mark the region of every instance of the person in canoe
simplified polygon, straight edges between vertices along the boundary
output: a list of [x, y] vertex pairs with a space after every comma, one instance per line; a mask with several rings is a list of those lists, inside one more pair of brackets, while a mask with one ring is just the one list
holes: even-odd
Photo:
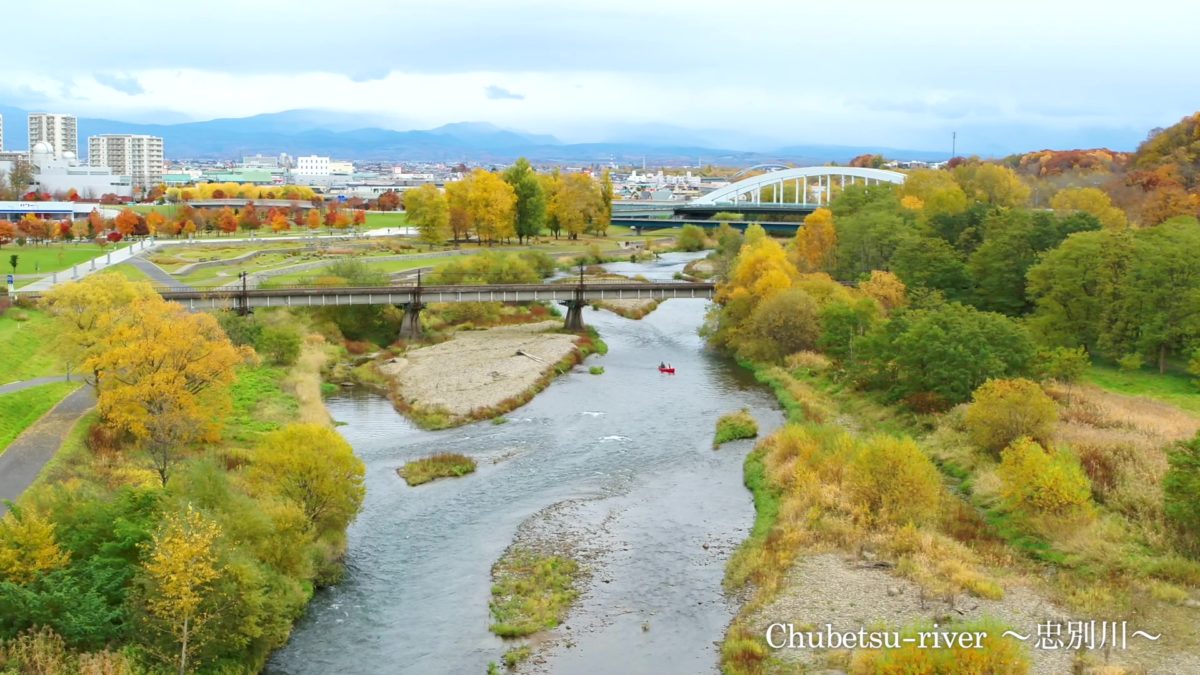
[[662, 362], [660, 362], [659, 368], [660, 370], [664, 370], [666, 369], [666, 365]]

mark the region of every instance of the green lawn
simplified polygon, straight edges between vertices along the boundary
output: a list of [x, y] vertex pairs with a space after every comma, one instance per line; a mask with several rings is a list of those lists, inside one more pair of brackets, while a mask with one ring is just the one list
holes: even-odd
[[115, 251], [116, 247], [102, 248], [94, 244], [55, 244], [48, 246], [10, 246], [6, 248], [0, 248], [0, 270], [7, 274], [13, 272], [10, 262], [12, 254], [18, 257], [16, 274], [50, 273], [70, 268], [74, 265], [102, 255], [107, 251]]
[[[42, 376], [65, 373], [67, 366], [65, 359], [56, 353], [55, 339], [57, 328], [53, 319], [40, 311], [11, 308], [0, 319], [0, 362], [3, 366], [3, 371], [0, 375], [0, 384]], [[25, 321], [18, 321], [18, 317], [26, 317]]]
[[[461, 258], [461, 256], [440, 256], [433, 258], [426, 258], [407, 260], [372, 261], [368, 258], [361, 260], [372, 269], [388, 273], [392, 273], [430, 266], [436, 267]], [[263, 287], [268, 288], [284, 286], [298, 285], [322, 275], [320, 269], [309, 269], [272, 277], [264, 282]]]
[[82, 382], [58, 382], [43, 385], [7, 394], [0, 395], [0, 454], [6, 449], [13, 440], [66, 396], [80, 386]]
[[113, 266], [102, 273], [108, 273], [119, 274], [131, 281], [153, 281], [145, 272], [131, 264], [127, 263], [124, 263]]
[[365, 229], [376, 229], [388, 227], [402, 227], [407, 226], [407, 214], [402, 212], [389, 212], [385, 213], [367, 213], [366, 218]]
[[1162, 401], [1191, 412], [1200, 413], [1200, 385], [1196, 384], [1193, 378], [1183, 373], [1170, 371], [1161, 375], [1155, 370], [1147, 369], [1131, 372], [1122, 371], [1115, 367], [1104, 365], [1093, 365], [1085, 377], [1086, 381], [1105, 389], [1123, 394], [1141, 396]]

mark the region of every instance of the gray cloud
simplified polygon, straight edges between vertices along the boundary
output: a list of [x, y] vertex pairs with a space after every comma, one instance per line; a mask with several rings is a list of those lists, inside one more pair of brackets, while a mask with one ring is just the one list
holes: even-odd
[[135, 96], [144, 93], [144, 89], [136, 77], [117, 74], [96, 73], [92, 76], [100, 84], [116, 91]]
[[485, 88], [485, 93], [488, 99], [495, 100], [523, 100], [525, 96], [496, 85], [490, 85]]

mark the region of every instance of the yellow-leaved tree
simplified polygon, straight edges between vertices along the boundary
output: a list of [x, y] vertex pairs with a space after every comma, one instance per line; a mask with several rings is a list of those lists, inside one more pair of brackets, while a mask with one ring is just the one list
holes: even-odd
[[314, 424], [293, 424], [265, 436], [255, 450], [247, 480], [256, 493], [272, 495], [297, 505], [303, 511], [309, 531], [327, 548], [327, 562], [332, 563], [343, 552], [345, 528], [358, 512], [365, 494], [364, 480], [365, 468], [347, 441], [331, 428]]
[[[132, 282], [118, 274], [94, 274], [80, 281], [56, 286], [42, 298], [42, 308], [59, 319], [58, 348], [70, 364], [83, 364], [97, 353], [99, 343], [114, 329], [113, 324], [122, 317], [122, 309], [137, 299], [157, 297], [151, 285], [145, 282]], [[99, 364], [94, 364], [88, 381], [94, 386], [97, 382]]]
[[15, 509], [0, 519], [0, 579], [20, 584], [27, 583], [42, 574], [65, 566], [70, 558], [60, 549], [55, 538], [55, 524], [34, 511]]
[[718, 307], [709, 326], [710, 336], [716, 344], [736, 350], [740, 345], [750, 317], [759, 304], [791, 288], [799, 276], [786, 251], [777, 241], [767, 236], [761, 225], [753, 224], [747, 227], [743, 244], [726, 279], [718, 285], [716, 296]]
[[548, 210], [556, 225], [567, 231], [568, 239], [576, 239], [591, 226], [594, 221], [601, 217], [603, 208], [603, 200], [599, 187], [589, 175], [581, 173], [566, 173], [559, 177], [550, 199]]
[[154, 296], [135, 298], [128, 306], [111, 310], [116, 315], [105, 322], [108, 328], [85, 363], [85, 367], [99, 373], [98, 406], [104, 422], [131, 435], [150, 455], [164, 487], [172, 465], [185, 445], [202, 440], [215, 440], [230, 405], [228, 387], [235, 377], [234, 366], [253, 357], [253, 350], [234, 346], [212, 315], [189, 312], [182, 306]]
[[792, 258], [799, 272], [827, 272], [831, 268], [837, 243], [837, 237], [832, 211], [825, 208], [819, 208], [805, 218], [803, 226], [798, 228], [792, 244]]
[[1051, 451], [1029, 438], [1021, 438], [1003, 451], [1001, 464], [997, 472], [1001, 482], [1001, 494], [1006, 508], [1036, 522], [1042, 516], [1069, 517], [1086, 517], [1092, 514], [1090, 481], [1080, 465], [1078, 458], [1071, 452], [1064, 450]]
[[1079, 211], [1095, 216], [1104, 227], [1116, 229], [1125, 228], [1128, 224], [1128, 219], [1124, 211], [1113, 205], [1110, 196], [1100, 189], [1092, 187], [1064, 189], [1055, 194], [1051, 201], [1051, 207], [1057, 211]]
[[468, 185], [466, 205], [466, 212], [469, 225], [475, 232], [480, 243], [486, 241], [490, 243], [515, 236], [515, 220], [516, 194], [512, 187], [498, 175], [481, 169], [476, 169], [465, 181]]
[[890, 313], [895, 310], [904, 307], [907, 303], [906, 286], [895, 274], [885, 271], [873, 270], [868, 279], [860, 282], [858, 287], [863, 293], [879, 302], [885, 313]]
[[932, 462], [911, 439], [880, 436], [866, 440], [847, 467], [845, 481], [860, 516], [872, 522], [900, 525], [911, 523], [920, 524], [933, 518], [938, 511], [942, 486], [940, 474]]
[[212, 584], [219, 578], [217, 541], [221, 534], [219, 526], [189, 505], [184, 513], [167, 515], [161, 530], [155, 534], [149, 546], [149, 554], [144, 566], [147, 584], [145, 605], [148, 613], [162, 623], [171, 634], [179, 652], [173, 658], [181, 675], [187, 672], [189, 659], [203, 642], [205, 626], [215, 611], [206, 602], [212, 595]]

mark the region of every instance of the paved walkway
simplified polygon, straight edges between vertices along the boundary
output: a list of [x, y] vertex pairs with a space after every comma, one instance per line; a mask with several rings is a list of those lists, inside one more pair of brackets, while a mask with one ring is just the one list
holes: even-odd
[[171, 287], [180, 290], [190, 290], [193, 288], [166, 272], [157, 265], [142, 257], [134, 257], [128, 261], [133, 266], [140, 270], [148, 276], [153, 284], [161, 286]]
[[9, 507], [3, 501], [16, 501], [36, 479], [49, 460], [53, 458], [78, 420], [95, 405], [95, 394], [91, 387], [85, 385], [65, 398], [48, 413], [12, 442], [0, 456], [0, 515], [6, 513]]
[[[46, 384], [67, 381], [72, 381], [66, 374], [33, 378], [28, 380], [12, 382], [8, 384], [0, 385], [0, 394], [6, 394]], [[80, 375], [76, 375], [73, 381], [81, 381]]]

